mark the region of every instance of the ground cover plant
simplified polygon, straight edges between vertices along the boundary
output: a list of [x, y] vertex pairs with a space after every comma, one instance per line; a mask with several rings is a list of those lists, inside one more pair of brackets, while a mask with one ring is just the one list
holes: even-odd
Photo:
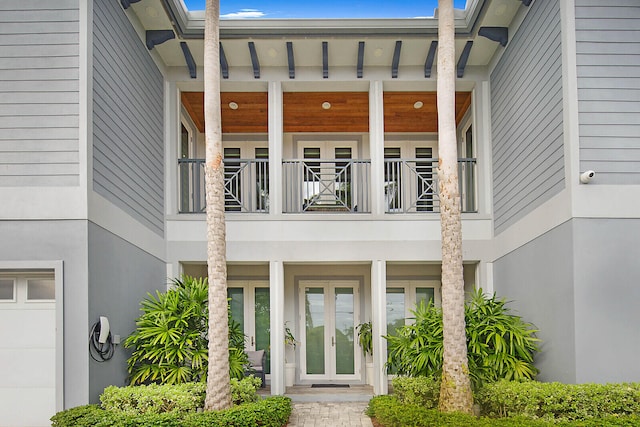
[[389, 427], [412, 426], [465, 426], [476, 427], [502, 426], [506, 427], [531, 426], [580, 426], [585, 427], [640, 426], [640, 384], [589, 384], [571, 385], [556, 383], [543, 383], [532, 381], [500, 381], [486, 385], [476, 392], [476, 409], [481, 416], [442, 413], [437, 410], [439, 386], [438, 379], [423, 377], [397, 377], [392, 380], [394, 395], [376, 396], [370, 402], [366, 413], [375, 419], [378, 426]]
[[265, 426], [280, 427], [286, 424], [291, 412], [291, 402], [288, 397], [276, 396], [260, 399], [256, 391], [261, 382], [258, 378], [248, 377], [241, 380], [231, 379], [231, 389], [234, 406], [230, 409], [222, 411], [200, 412], [204, 404], [205, 383], [188, 383], [176, 385], [158, 385], [119, 387], [108, 387], [101, 397], [101, 405], [87, 405], [60, 412], [52, 418], [52, 427], [103, 427], [118, 426], [155, 427], [254, 426]]
[[[533, 364], [534, 356], [538, 349], [538, 340], [535, 335], [537, 331], [533, 325], [524, 321], [518, 316], [511, 313], [504, 299], [486, 295], [479, 289], [472, 294], [470, 299], [465, 305], [465, 315], [469, 368], [469, 373], [475, 390], [485, 384], [501, 379], [516, 380], [536, 378], [537, 370]], [[427, 304], [421, 302], [412, 313], [414, 322], [396, 329], [395, 335], [387, 335], [389, 353], [387, 365], [390, 371], [409, 376], [430, 376], [439, 377], [442, 369], [443, 347], [442, 322], [442, 310], [431, 302]]]
[[[150, 383], [173, 384], [202, 381], [206, 378], [208, 349], [207, 329], [208, 325], [208, 287], [207, 278], [196, 278], [185, 276], [173, 280], [171, 289], [165, 292], [157, 291], [155, 295], [149, 294], [141, 303], [142, 314], [136, 321], [136, 329], [124, 342], [124, 347], [133, 348], [132, 356], [128, 359], [128, 370], [131, 384], [146, 384]], [[229, 352], [230, 374], [232, 378], [242, 378], [248, 361], [244, 348], [244, 335], [240, 325], [232, 319], [229, 313]]]

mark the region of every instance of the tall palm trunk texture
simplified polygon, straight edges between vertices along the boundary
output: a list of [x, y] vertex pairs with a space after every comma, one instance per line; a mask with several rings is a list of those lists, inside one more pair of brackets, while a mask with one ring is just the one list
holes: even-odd
[[204, 80], [205, 135], [206, 139], [205, 173], [208, 269], [208, 280], [209, 284], [208, 301], [209, 320], [208, 325], [208, 368], [205, 410], [220, 410], [231, 406], [229, 366], [227, 296], [226, 241], [226, 232], [224, 202], [224, 172], [222, 152], [221, 116], [220, 105], [219, 18], [219, 0], [206, 0], [205, 17]]
[[444, 352], [439, 409], [444, 412], [460, 411], [470, 413], [472, 409], [473, 401], [469, 377], [464, 312], [464, 283], [463, 276], [461, 214], [458, 180], [456, 127], [455, 118], [455, 53], [453, 0], [438, 0], [437, 98], [439, 163], [438, 167], [442, 246], [442, 299]]

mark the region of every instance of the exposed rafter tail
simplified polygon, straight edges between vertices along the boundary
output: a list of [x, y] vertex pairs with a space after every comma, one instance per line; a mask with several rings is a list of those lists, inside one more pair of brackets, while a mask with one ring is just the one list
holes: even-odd
[[322, 51], [323, 73], [323, 78], [327, 79], [329, 77], [328, 58], [328, 42], [323, 40], [322, 45]]
[[501, 46], [505, 47], [508, 42], [508, 27], [498, 27], [488, 26], [486, 27], [481, 27], [478, 32], [478, 35], [485, 37], [490, 40], [494, 41], [499, 42]]
[[400, 56], [401, 49], [402, 45], [402, 41], [398, 40], [395, 45], [394, 53], [392, 63], [392, 78], [397, 78], [398, 76], [398, 71]]
[[229, 77], [229, 68], [227, 59], [221, 42], [220, 44], [219, 42], [220, 58], [221, 74], [224, 79], [228, 79]]
[[293, 46], [293, 42], [288, 41], [287, 43], [286, 41], [289, 72], [289, 78], [294, 80], [295, 76], [295, 64]]
[[180, 45], [185, 58], [186, 63], [189, 70], [190, 76], [192, 78], [197, 78], [197, 69], [195, 61], [188, 46], [186, 42], [182, 41], [181, 40]]
[[471, 49], [473, 45], [473, 41], [470, 40], [466, 42], [465, 46], [457, 64], [457, 77], [461, 79], [464, 75], [465, 68], [470, 54]]
[[252, 65], [253, 68], [254, 78], [259, 79], [260, 77], [260, 66], [254, 42], [248, 42], [248, 46], [249, 48]]
[[358, 47], [357, 71], [357, 78], [363, 78], [364, 56], [365, 41], [360, 41]]
[[434, 40], [434, 41], [431, 42], [429, 50], [426, 58], [425, 65], [424, 74], [425, 72], [425, 78], [430, 78], [431, 76], [431, 72], [435, 57], [437, 50], [437, 46], [438, 42]]
[[146, 44], [148, 50], [152, 50], [155, 46], [163, 43], [167, 41], [175, 38], [175, 33], [171, 30], [147, 30], [145, 34]]

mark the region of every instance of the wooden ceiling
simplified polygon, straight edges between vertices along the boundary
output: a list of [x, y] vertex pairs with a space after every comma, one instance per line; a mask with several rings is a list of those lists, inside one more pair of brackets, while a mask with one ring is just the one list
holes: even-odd
[[[328, 133], [343, 132], [369, 132], [369, 94], [365, 92], [285, 92], [283, 95], [284, 133], [311, 132]], [[385, 132], [437, 132], [436, 92], [384, 92], [384, 114]], [[222, 92], [221, 99], [222, 133], [268, 133], [268, 101], [266, 92]], [[182, 92], [182, 104], [200, 131], [204, 133], [204, 94], [200, 92]], [[456, 121], [458, 125], [470, 106], [471, 92], [456, 92]], [[237, 110], [230, 107], [231, 103], [237, 104]]]

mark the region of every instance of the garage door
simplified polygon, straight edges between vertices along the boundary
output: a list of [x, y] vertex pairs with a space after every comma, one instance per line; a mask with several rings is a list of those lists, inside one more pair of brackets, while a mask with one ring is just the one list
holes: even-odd
[[0, 274], [0, 427], [50, 426], [49, 418], [55, 413], [56, 405], [56, 357], [55, 344], [56, 340], [55, 295], [55, 281], [52, 274], [5, 274]]

